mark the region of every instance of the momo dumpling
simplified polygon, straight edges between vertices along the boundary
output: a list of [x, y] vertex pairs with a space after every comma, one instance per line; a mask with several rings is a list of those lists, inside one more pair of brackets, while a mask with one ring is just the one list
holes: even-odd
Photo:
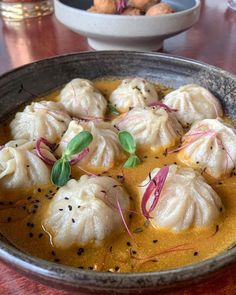
[[94, 242], [98, 244], [110, 235], [113, 231], [120, 232], [123, 228], [122, 219], [118, 209], [120, 205], [125, 219], [129, 208], [129, 198], [127, 194], [118, 182], [111, 178], [106, 176], [91, 177], [84, 175], [78, 181], [74, 180], [70, 180], [65, 186], [59, 189], [50, 204], [43, 222], [44, 227], [51, 234], [54, 246], [61, 248], [67, 248], [71, 246], [77, 246], [86, 244], [90, 242]]
[[[150, 214], [153, 218], [151, 219], [155, 226], [162, 228], [168, 228], [174, 231], [180, 231], [188, 229], [195, 226], [202, 227], [214, 224], [223, 209], [223, 206], [220, 198], [212, 188], [210, 185], [208, 185], [202, 176], [191, 168], [182, 168], [176, 165], [170, 165], [167, 176], [160, 194], [159, 199], [155, 208]], [[144, 194], [150, 184], [150, 177], [148, 177], [140, 184], [140, 191], [143, 199]], [[156, 183], [160, 180], [161, 174], [161, 169], [157, 168], [151, 172], [151, 179], [155, 179]], [[147, 203], [149, 209], [154, 199], [154, 190], [151, 194], [150, 198]], [[162, 169], [168, 169], [168, 167], [163, 168]]]
[[[35, 186], [42, 186], [50, 184], [50, 175], [51, 171], [50, 167], [45, 164], [37, 155], [35, 142], [29, 142], [26, 140], [16, 140], [8, 142], [1, 150], [0, 153], [0, 183], [1, 189], [29, 189]], [[47, 158], [51, 160], [56, 160], [52, 153], [50, 152], [49, 148], [42, 144], [41, 149], [41, 153]]]
[[123, 130], [127, 131], [132, 134], [136, 142], [138, 148], [145, 149], [149, 148], [154, 151], [163, 150], [170, 147], [175, 146], [177, 142], [183, 134], [183, 130], [181, 125], [180, 125], [175, 117], [175, 114], [167, 111], [163, 108], [150, 107], [142, 108], [138, 107], [133, 109], [126, 114], [120, 117], [113, 121], [114, 126], [116, 126], [119, 130]]
[[18, 112], [13, 120], [10, 125], [11, 132], [14, 139], [26, 139], [30, 141], [39, 139], [41, 137], [45, 138], [52, 143], [58, 141], [66, 130], [71, 120], [70, 116], [66, 112], [62, 104], [56, 102], [46, 101], [39, 102], [34, 102], [30, 105], [26, 106], [23, 112]]
[[62, 90], [60, 94], [60, 100], [61, 102], [69, 113], [71, 115], [78, 118], [87, 117], [103, 118], [105, 114], [107, 106], [107, 102], [103, 95], [96, 89], [94, 84], [90, 81], [85, 79], [81, 79], [77, 78], [68, 83]]
[[147, 106], [158, 101], [158, 95], [154, 85], [148, 82], [143, 79], [137, 78], [132, 79], [126, 79], [122, 81], [118, 88], [113, 91], [109, 99], [112, 104], [121, 112], [126, 112], [130, 110], [130, 108], [137, 107], [142, 107]]
[[193, 84], [189, 84], [181, 87], [176, 90], [171, 92], [164, 97], [163, 103], [172, 108], [177, 110], [176, 115], [180, 123], [184, 126], [188, 126], [195, 122], [199, 120], [206, 119], [213, 119], [222, 116], [223, 114], [222, 108], [217, 98], [209, 91], [205, 88], [198, 85]]
[[178, 158], [185, 164], [194, 168], [201, 168], [208, 174], [215, 178], [220, 178], [229, 175], [235, 166], [236, 158], [236, 129], [232, 126], [219, 119], [205, 119], [194, 124], [188, 133], [183, 138], [182, 146], [178, 154]]
[[110, 123], [101, 121], [92, 121], [86, 122], [73, 120], [69, 125], [68, 129], [62, 138], [58, 148], [56, 152], [60, 156], [65, 149], [72, 138], [82, 131], [89, 131], [93, 136], [93, 140], [89, 146], [89, 152], [83, 160], [79, 162], [79, 165], [85, 166], [89, 168], [94, 168], [100, 170], [107, 170], [115, 165], [116, 161], [122, 158], [122, 152], [118, 140], [118, 134], [117, 129], [113, 127]]

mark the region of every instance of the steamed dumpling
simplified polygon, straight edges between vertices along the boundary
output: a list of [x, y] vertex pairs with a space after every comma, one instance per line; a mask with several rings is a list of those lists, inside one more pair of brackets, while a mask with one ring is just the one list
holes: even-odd
[[137, 107], [143, 107], [158, 101], [158, 95], [156, 91], [155, 86], [148, 82], [142, 79], [138, 78], [128, 79], [123, 80], [116, 90], [113, 91], [109, 99], [112, 104], [121, 112], [127, 112], [130, 108]]
[[94, 84], [90, 81], [85, 79], [79, 79], [77, 78], [68, 83], [63, 89], [60, 94], [60, 102], [64, 105], [66, 109], [72, 116], [80, 118], [81, 117], [90, 117], [103, 118], [105, 114], [107, 106], [107, 101], [100, 92], [96, 89]]
[[39, 102], [34, 102], [30, 105], [26, 106], [23, 112], [18, 112], [13, 120], [10, 125], [12, 135], [14, 139], [26, 139], [30, 141], [39, 139], [40, 137], [44, 137], [49, 141], [53, 143], [59, 140], [67, 128], [71, 119], [69, 115], [66, 112], [62, 104], [50, 101], [43, 101]]
[[118, 208], [117, 199], [119, 203], [123, 213], [126, 219], [129, 203], [129, 198], [127, 194], [117, 181], [109, 177], [104, 176], [92, 177], [85, 175], [80, 178], [79, 182], [75, 180], [70, 180], [67, 185], [59, 189], [59, 190], [53, 199], [46, 214], [43, 224], [52, 237], [53, 243], [56, 247], [67, 248], [74, 245], [77, 246], [86, 244], [92, 242], [99, 243], [110, 235], [114, 231], [118, 232], [123, 229], [122, 220]]
[[61, 155], [66, 148], [71, 139], [83, 130], [91, 132], [93, 136], [93, 140], [89, 146], [89, 152], [83, 160], [79, 162], [79, 165], [85, 166], [85, 165], [89, 168], [94, 168], [100, 170], [107, 170], [114, 166], [117, 160], [121, 158], [122, 154], [120, 146], [118, 140], [118, 136], [117, 131], [110, 123], [101, 121], [92, 121], [88, 122], [80, 121], [73, 120], [70, 124], [59, 145], [57, 152], [58, 155]]
[[113, 121], [113, 124], [120, 130], [125, 130], [132, 134], [137, 144], [138, 148], [144, 149], [149, 148], [155, 151], [162, 150], [176, 145], [177, 142], [180, 138], [183, 133], [182, 128], [175, 117], [175, 114], [168, 112], [162, 108], [158, 108], [150, 107], [142, 108], [134, 108], [125, 115]]
[[190, 125], [198, 120], [207, 119], [213, 119], [222, 116], [223, 113], [222, 108], [217, 98], [210, 92], [206, 89], [198, 85], [193, 84], [189, 84], [181, 87], [177, 90], [173, 91], [166, 95], [163, 102], [170, 107], [177, 110], [176, 115], [179, 120], [184, 127]]
[[[8, 142], [1, 150], [0, 153], [0, 185], [1, 189], [28, 189], [34, 186], [41, 186], [46, 185], [50, 183], [50, 174], [51, 170], [37, 155], [35, 148], [36, 142], [27, 142], [27, 140], [16, 140]], [[52, 160], [56, 160], [50, 151], [49, 148], [42, 144], [41, 149], [42, 154], [47, 158]]]
[[179, 152], [178, 157], [184, 164], [196, 168], [201, 168], [210, 175], [215, 178], [220, 178], [229, 174], [235, 166], [236, 158], [236, 129], [232, 126], [219, 119], [205, 119], [194, 124], [188, 133], [184, 137], [183, 148], [186, 144], [186, 147]]
[[[223, 206], [220, 198], [212, 188], [206, 182], [202, 176], [197, 172], [190, 168], [182, 168], [176, 165], [171, 165], [169, 168], [169, 172], [160, 195], [158, 202], [154, 210], [151, 214], [154, 225], [161, 228], [168, 228], [174, 231], [179, 231], [186, 230], [194, 226], [203, 227], [213, 224], [219, 216]], [[143, 195], [150, 181], [149, 176], [140, 184], [145, 187], [140, 187], [141, 194]], [[151, 178], [153, 179], [160, 169], [156, 168], [151, 173]], [[153, 200], [153, 192], [152, 194], [149, 203], [147, 204], [149, 208]]]

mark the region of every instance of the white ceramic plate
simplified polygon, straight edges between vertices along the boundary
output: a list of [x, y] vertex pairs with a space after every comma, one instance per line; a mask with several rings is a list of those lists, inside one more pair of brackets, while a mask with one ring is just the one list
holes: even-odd
[[188, 29], [194, 25], [199, 19], [201, 5], [200, 0], [169, 0], [163, 1], [172, 5], [177, 12], [172, 14], [157, 16], [131, 16], [113, 15], [90, 13], [85, 10], [91, 6], [92, 1], [54, 0], [55, 14], [58, 20], [73, 31], [87, 37], [89, 45], [94, 49], [99, 50], [137, 50], [142, 51], [157, 50], [161, 48], [164, 40]]

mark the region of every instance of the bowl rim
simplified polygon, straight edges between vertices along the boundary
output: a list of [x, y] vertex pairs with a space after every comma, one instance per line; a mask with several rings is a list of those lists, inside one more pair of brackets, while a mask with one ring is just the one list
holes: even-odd
[[[173, 283], [181, 283], [190, 280], [199, 280], [208, 274], [215, 272], [236, 261], [236, 247], [222, 253], [216, 256], [198, 263], [172, 269], [159, 271], [134, 273], [120, 273], [98, 272], [83, 270], [77, 268], [51, 262], [25, 253], [0, 240], [0, 259], [5, 263], [19, 270], [25, 274], [32, 274], [47, 281], [53, 280], [59, 284], [69, 285], [75, 287], [117, 289], [117, 286], [114, 285], [114, 278], [120, 281], [117, 284], [120, 289], [137, 289], [138, 279], [149, 279], [143, 288], [146, 289], [155, 287], [154, 282], [156, 283], [156, 286], [166, 286]], [[160, 53], [129, 51], [101, 51], [95, 52], [87, 51], [89, 52], [72, 53], [60, 55], [36, 61], [19, 67], [5, 73], [0, 76], [0, 80], [10, 75], [20, 71], [28, 67], [35, 67], [36, 64], [46, 63], [53, 60], [62, 59], [75, 56], [88, 57], [96, 55], [104, 56], [109, 55], [115, 56], [122, 54], [138, 56], [142, 57], [147, 56], [159, 59], [162, 61], [170, 61], [181, 62], [185, 64], [199, 66], [209, 71], [220, 73], [226, 77], [236, 81], [236, 75], [206, 63], [187, 58]]]
[[166, 14], [155, 16], [146, 16], [146, 15], [134, 16], [113, 14], [95, 13], [89, 12], [85, 10], [77, 8], [67, 5], [63, 3], [59, 0], [54, 0], [54, 4], [64, 6], [64, 9], [68, 9], [71, 10], [76, 11], [82, 15], [87, 16], [91, 16], [91, 13], [95, 18], [99, 18], [103, 17], [108, 20], [115, 17], [116, 19], [131, 20], [143, 20], [144, 18], [143, 17], [145, 16], [145, 19], [150, 20], [163, 19], [165, 20], [167, 18], [172, 18], [176, 16], [180, 16], [180, 17], [184, 15], [192, 12], [201, 7], [201, 0], [193, 0], [195, 1], [195, 5], [193, 7], [183, 10], [174, 13]]

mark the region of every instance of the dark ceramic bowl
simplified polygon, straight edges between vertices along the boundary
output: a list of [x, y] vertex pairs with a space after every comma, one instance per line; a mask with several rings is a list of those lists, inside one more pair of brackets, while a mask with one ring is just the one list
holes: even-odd
[[[195, 61], [161, 54], [129, 52], [110, 52], [93, 52], [67, 55], [44, 60], [27, 65], [7, 73], [0, 78], [0, 119], [3, 119], [23, 104], [30, 102], [33, 98], [29, 93], [22, 91], [22, 87], [33, 93], [42, 94], [54, 89], [76, 77], [92, 79], [103, 77], [113, 77], [138, 76], [170, 86], [175, 88], [187, 83], [195, 82], [207, 87], [220, 99], [225, 111], [232, 119], [236, 119], [236, 77], [220, 69]], [[223, 271], [231, 264], [236, 261], [236, 248], [231, 249], [216, 257], [197, 264], [175, 269], [156, 272], [138, 273], [102, 273], [81, 270], [42, 260], [23, 253], [3, 240], [0, 243], [0, 259], [8, 265], [28, 276], [50, 285], [70, 290], [74, 290], [91, 293], [110, 294], [122, 293], [129, 294], [156, 294], [160, 289], [162, 294], [167, 290], [180, 288], [189, 284], [193, 284]]]

